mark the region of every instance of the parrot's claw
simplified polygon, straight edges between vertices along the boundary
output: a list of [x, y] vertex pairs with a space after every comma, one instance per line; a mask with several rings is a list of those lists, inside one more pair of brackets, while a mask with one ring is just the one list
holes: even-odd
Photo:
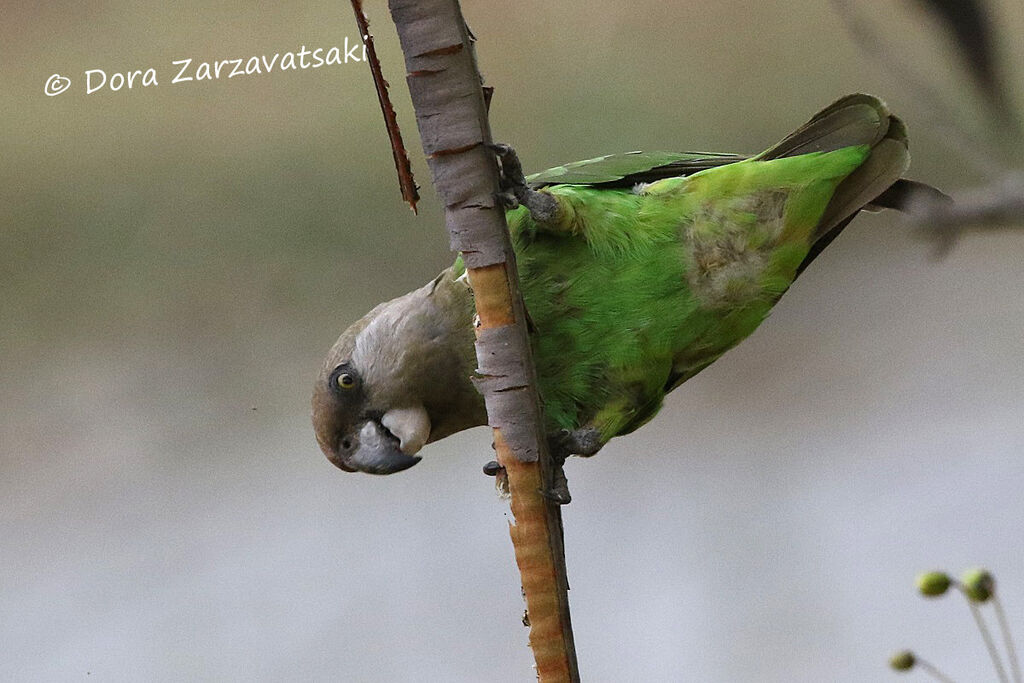
[[542, 491], [542, 495], [547, 499], [559, 505], [565, 505], [571, 502], [571, 495], [569, 491], [567, 481], [562, 464], [556, 462], [552, 485], [548, 490]]
[[508, 498], [510, 495], [510, 491], [507, 473], [505, 469], [496, 461], [490, 461], [483, 466], [483, 474], [495, 477], [495, 487], [501, 498]]
[[510, 191], [503, 191], [496, 194], [497, 202], [506, 210], [514, 210], [520, 206], [519, 202], [514, 193]]
[[548, 445], [552, 457], [554, 468], [551, 485], [543, 494], [548, 499], [561, 505], [568, 504], [571, 500], [566, 476], [564, 472], [564, 464], [567, 458], [571, 455], [589, 456], [595, 454], [603, 444], [598, 430], [592, 427], [585, 427], [574, 430], [563, 429], [548, 436]]
[[[552, 221], [557, 215], [557, 202], [551, 195], [531, 189], [526, 181], [521, 164], [515, 151], [511, 146], [504, 144], [487, 144], [488, 148], [495, 152], [499, 162], [500, 176], [500, 191], [497, 198], [507, 210], [523, 205], [527, 207], [532, 217], [536, 222], [545, 223]], [[516, 201], [515, 205], [508, 204], [508, 194]]]
[[[541, 491], [543, 497], [557, 504], [562, 505], [568, 504], [571, 500], [567, 482], [562, 465], [565, 459], [555, 456], [555, 463], [556, 470], [553, 475], [553, 482], [551, 487]], [[502, 498], [507, 498], [510, 494], [507, 472], [497, 461], [490, 461], [483, 466], [483, 474], [496, 477], [495, 486]]]
[[575, 430], [563, 429], [548, 437], [549, 445], [553, 453], [563, 454], [563, 458], [569, 455], [588, 457], [597, 453], [603, 445], [599, 431], [593, 427], [583, 427]]
[[[552, 459], [553, 469], [550, 485], [540, 491], [543, 497], [559, 505], [567, 505], [572, 498], [568, 488], [567, 478], [564, 471], [564, 463], [570, 455], [590, 456], [599, 451], [603, 444], [598, 430], [592, 427], [585, 427], [574, 430], [563, 429], [548, 436], [548, 445]], [[490, 461], [483, 466], [483, 474], [496, 477], [496, 487], [501, 495], [506, 498], [509, 494], [508, 476], [505, 469], [496, 461]]]

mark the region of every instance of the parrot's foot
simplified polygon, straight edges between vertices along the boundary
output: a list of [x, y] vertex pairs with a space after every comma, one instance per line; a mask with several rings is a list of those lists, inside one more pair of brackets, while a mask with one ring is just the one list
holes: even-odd
[[533, 190], [527, 185], [521, 164], [515, 151], [511, 146], [504, 144], [492, 144], [487, 146], [495, 152], [499, 161], [501, 182], [499, 201], [508, 209], [513, 209], [521, 204], [527, 207], [532, 217], [536, 222], [545, 223], [552, 221], [556, 216], [558, 207], [557, 202], [551, 195]]
[[[569, 455], [591, 456], [598, 452], [603, 445], [600, 432], [592, 427], [584, 427], [574, 430], [563, 429], [548, 436], [548, 445], [552, 460], [553, 468], [550, 484], [540, 492], [545, 498], [560, 505], [568, 504], [572, 500], [564, 470], [564, 464]], [[496, 461], [491, 461], [483, 466], [483, 471], [486, 475], [496, 477], [496, 487], [501, 495], [506, 498], [509, 494], [509, 486], [506, 470]]]
[[548, 436], [548, 445], [552, 457], [554, 468], [551, 485], [544, 493], [545, 497], [552, 501], [562, 505], [568, 504], [571, 500], [566, 476], [564, 472], [564, 464], [569, 455], [591, 456], [598, 452], [603, 444], [599, 431], [592, 427], [585, 427], [574, 430], [563, 429]]
[[597, 453], [603, 445], [600, 433], [595, 427], [583, 427], [575, 430], [562, 429], [548, 437], [549, 446], [554, 454], [563, 454], [561, 459], [569, 455], [588, 457]]
[[567, 479], [564, 472], [564, 466], [565, 458], [552, 453], [554, 468], [551, 485], [547, 490], [542, 491], [542, 495], [549, 500], [560, 505], [565, 505], [571, 502], [571, 495], [568, 488]]
[[[564, 458], [555, 457], [555, 469], [552, 484], [549, 488], [542, 490], [541, 494], [547, 499], [561, 505], [568, 504], [571, 500], [571, 496], [568, 490], [567, 480], [563, 471]], [[484, 465], [483, 470], [484, 474], [496, 477], [495, 486], [502, 498], [510, 497], [509, 483], [506, 469], [496, 461], [490, 461]]]

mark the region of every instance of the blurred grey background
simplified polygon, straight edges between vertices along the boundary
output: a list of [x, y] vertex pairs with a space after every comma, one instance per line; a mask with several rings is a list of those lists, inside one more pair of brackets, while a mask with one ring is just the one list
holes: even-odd
[[[369, 72], [362, 63], [174, 85], [172, 59], [207, 61], [337, 45], [358, 37], [348, 3], [7, 2], [0, 30], [3, 120], [0, 165], [0, 680], [530, 681], [532, 676], [506, 511], [479, 468], [490, 456], [488, 431], [474, 430], [430, 447], [419, 467], [386, 479], [343, 474], [319, 454], [309, 422], [309, 393], [323, 354], [344, 327], [373, 305], [422, 284], [451, 261], [440, 212], [420, 153], [394, 31], [381, 1], [366, 4], [424, 196], [418, 218], [401, 203]], [[910, 646], [961, 680], [985, 679], [992, 671], [964, 604], [954, 596], [928, 604], [914, 594], [912, 579], [919, 570], [985, 564], [995, 572], [1018, 634], [1024, 633], [1024, 428], [1020, 387], [1024, 386], [1024, 232], [971, 234], [942, 262], [897, 215], [861, 216], [805, 274], [755, 336], [671, 396], [652, 425], [567, 468], [575, 501], [564, 511], [573, 619], [582, 674], [586, 681], [889, 681], [885, 660], [894, 648]], [[497, 89], [491, 117], [496, 137], [516, 145], [528, 169], [634, 148], [759, 152], [841, 94], [862, 90], [882, 95], [911, 126], [914, 176], [954, 191], [985, 179], [947, 141], [907, 84], [862, 55], [827, 2], [598, 2], [465, 3], [486, 77]], [[970, 123], [984, 127], [972, 89], [931, 20], [913, 3], [873, 0], [861, 6]], [[84, 70], [126, 71], [156, 67], [160, 86], [84, 94]], [[1014, 0], [995, 2], [1005, 62], [1020, 81], [1024, 14]], [[73, 80], [64, 95], [45, 97], [43, 83], [56, 71]]]

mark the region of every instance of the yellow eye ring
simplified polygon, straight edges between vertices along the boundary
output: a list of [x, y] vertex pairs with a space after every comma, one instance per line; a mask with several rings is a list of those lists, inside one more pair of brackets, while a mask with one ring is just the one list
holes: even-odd
[[340, 373], [337, 378], [337, 385], [342, 389], [352, 389], [355, 385], [355, 379], [351, 374], [347, 373]]

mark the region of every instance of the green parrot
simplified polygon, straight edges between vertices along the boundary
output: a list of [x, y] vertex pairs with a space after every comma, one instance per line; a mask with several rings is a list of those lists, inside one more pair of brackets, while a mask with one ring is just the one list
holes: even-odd
[[[650, 420], [661, 408], [663, 397], [752, 333], [803, 270], [861, 209], [904, 208], [920, 194], [945, 197], [931, 186], [901, 179], [909, 164], [906, 129], [879, 99], [863, 93], [841, 98], [769, 150], [752, 157], [732, 154], [632, 152], [572, 163], [525, 178], [510, 147], [497, 146], [508, 209], [506, 215], [518, 264], [522, 292], [534, 329], [532, 343], [549, 439], [560, 472], [550, 495], [563, 503], [569, 498], [561, 465], [567, 455], [592, 455], [613, 437], [628, 434]], [[314, 386], [313, 420], [319, 445], [330, 461], [343, 470], [388, 474], [416, 465], [423, 445], [487, 421], [483, 400], [471, 382], [475, 369], [473, 293], [460, 258], [423, 288], [379, 305], [343, 332], [328, 354]]]

